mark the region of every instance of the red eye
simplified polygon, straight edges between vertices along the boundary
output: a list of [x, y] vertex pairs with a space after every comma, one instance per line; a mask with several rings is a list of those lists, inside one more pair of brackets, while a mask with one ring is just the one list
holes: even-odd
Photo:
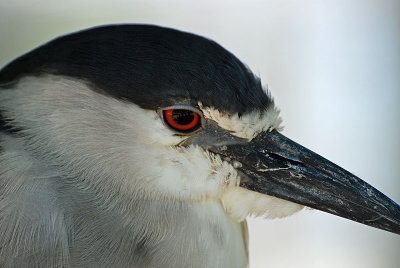
[[180, 132], [185, 132], [185, 133], [193, 131], [200, 127], [201, 124], [200, 119], [200, 115], [197, 113], [193, 111], [185, 109], [169, 109], [163, 111], [164, 120], [171, 128]]

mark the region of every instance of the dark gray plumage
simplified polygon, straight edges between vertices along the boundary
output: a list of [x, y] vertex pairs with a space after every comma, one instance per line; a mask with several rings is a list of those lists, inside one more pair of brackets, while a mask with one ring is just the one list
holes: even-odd
[[97, 90], [115, 97], [130, 100], [143, 108], [156, 109], [179, 102], [189, 100], [195, 103], [200, 100], [207, 106], [212, 106], [222, 111], [245, 113], [252, 109], [265, 109], [273, 102], [265, 93], [258, 78], [254, 76], [242, 62], [229, 52], [213, 41], [196, 35], [161, 27], [148, 25], [113, 25], [86, 30], [58, 38], [13, 61], [0, 72], [0, 84], [5, 84], [24, 75], [39, 75], [45, 73], [74, 77], [86, 80], [94, 84]]

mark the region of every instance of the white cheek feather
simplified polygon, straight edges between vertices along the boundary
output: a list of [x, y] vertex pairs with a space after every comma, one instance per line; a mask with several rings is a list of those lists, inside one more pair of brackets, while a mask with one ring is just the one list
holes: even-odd
[[271, 196], [265, 195], [239, 187], [235, 187], [226, 190], [223, 194], [221, 199], [224, 207], [228, 214], [233, 218], [239, 221], [243, 220], [248, 216], [268, 218], [281, 218], [289, 216], [299, 211], [304, 208], [304, 206]]
[[65, 77], [47, 75], [42, 77], [25, 77], [18, 83], [17, 88], [1, 91], [0, 107], [4, 109], [3, 115], [13, 119], [13, 125], [22, 128], [24, 133], [28, 138], [25, 147], [51, 165], [57, 166], [67, 176], [80, 178], [81, 187], [94, 187], [98, 191], [114, 191], [134, 198], [201, 199], [218, 198], [226, 185], [236, 185], [238, 178], [236, 171], [231, 165], [195, 146], [186, 148], [174, 147], [185, 138], [176, 135], [164, 126], [158, 114], [154, 111], [143, 109], [134, 104], [115, 99], [95, 92], [81, 81]]
[[[119, 100], [95, 92], [86, 84], [81, 81], [66, 77], [48, 75], [40, 77], [27, 77], [22, 79], [14, 89], [1, 89], [0, 105], [4, 117], [13, 119], [12, 125], [22, 128], [26, 138], [23, 146], [38, 159], [56, 168], [59, 173], [66, 177], [75, 178], [77, 187], [93, 188], [98, 192], [107, 192], [103, 196], [123, 196], [132, 201], [139, 198], [159, 199], [221, 202], [228, 214], [239, 221], [250, 215], [266, 217], [283, 217], [300, 210], [302, 206], [273, 197], [262, 195], [239, 187], [239, 177], [235, 168], [229, 163], [219, 157], [195, 146], [185, 148], [173, 146], [183, 141], [184, 137], [177, 136], [164, 126], [157, 112], [143, 109], [132, 103]], [[209, 108], [202, 108], [206, 117], [216, 121], [220, 126], [231, 131], [238, 136], [251, 139], [261, 131], [278, 127], [281, 121], [277, 109], [263, 113], [229, 117]]]
[[232, 135], [250, 140], [257, 136], [260, 132], [265, 131], [270, 131], [274, 129], [280, 130], [282, 128], [281, 126], [282, 120], [279, 114], [279, 109], [272, 105], [268, 110], [262, 111], [254, 111], [249, 113], [243, 114], [240, 118], [237, 113], [233, 115], [229, 115], [210, 107], [205, 107], [199, 102], [200, 109], [202, 110], [204, 117], [212, 120], [216, 122], [220, 127], [230, 131]]

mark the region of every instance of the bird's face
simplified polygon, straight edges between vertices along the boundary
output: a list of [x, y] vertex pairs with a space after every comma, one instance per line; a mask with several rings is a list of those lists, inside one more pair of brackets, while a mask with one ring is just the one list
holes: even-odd
[[[399, 206], [372, 187], [355, 176], [281, 135], [279, 112], [268, 92], [262, 88], [258, 79], [234, 56], [213, 42], [194, 35], [151, 26], [116, 26], [95, 29], [58, 39], [5, 68], [0, 76], [0, 81], [10, 83], [2, 89], [0, 102], [1, 116], [7, 119], [10, 128], [17, 130], [25, 147], [34, 155], [45, 162], [64, 177], [73, 178], [77, 187], [94, 189], [107, 201], [122, 200], [132, 204], [138, 199], [149, 199], [175, 203], [184, 202], [220, 202], [230, 216], [241, 221], [247, 216], [284, 217], [308, 206], [400, 234]], [[4, 137], [2, 147], [10, 146]]]
[[97, 92], [85, 81], [64, 76], [46, 75], [40, 77], [25, 77], [18, 82], [17, 88], [3, 90], [2, 97], [3, 117], [13, 118], [13, 127], [21, 129], [20, 134], [30, 139], [25, 145], [66, 177], [81, 178], [75, 182], [82, 188], [92, 188], [97, 191], [119, 196], [133, 202], [137, 199], [147, 199], [180, 202], [221, 202], [229, 215], [240, 221], [250, 214], [268, 217], [283, 217], [300, 210], [303, 206], [270, 196], [260, 194], [240, 187], [241, 177], [237, 169], [242, 163], [226, 155], [214, 152], [211, 147], [223, 149], [232, 144], [246, 144], [260, 133], [278, 128], [281, 121], [278, 110], [273, 107], [264, 111], [255, 111], [243, 115], [223, 113], [211, 107], [206, 107], [195, 100], [188, 100], [156, 109], [144, 109], [129, 101], [115, 99]]

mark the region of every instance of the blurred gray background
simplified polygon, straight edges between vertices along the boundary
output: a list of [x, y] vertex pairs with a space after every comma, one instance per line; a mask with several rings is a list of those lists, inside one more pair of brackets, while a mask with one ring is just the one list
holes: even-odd
[[[191, 1], [87, 0], [54, 1], [46, 0], [0, 0], [0, 67], [16, 57], [57, 36], [91, 26], [113, 23], [148, 23], [168, 26], [196, 33], [214, 39], [241, 59], [267, 84], [281, 110], [285, 125], [284, 134], [356, 174], [398, 202], [400, 195], [400, 0], [371, 0], [237, 1]], [[250, 267], [287, 267], [400, 268], [400, 236], [368, 227], [318, 211], [306, 210], [286, 219], [276, 220], [250, 219]]]

